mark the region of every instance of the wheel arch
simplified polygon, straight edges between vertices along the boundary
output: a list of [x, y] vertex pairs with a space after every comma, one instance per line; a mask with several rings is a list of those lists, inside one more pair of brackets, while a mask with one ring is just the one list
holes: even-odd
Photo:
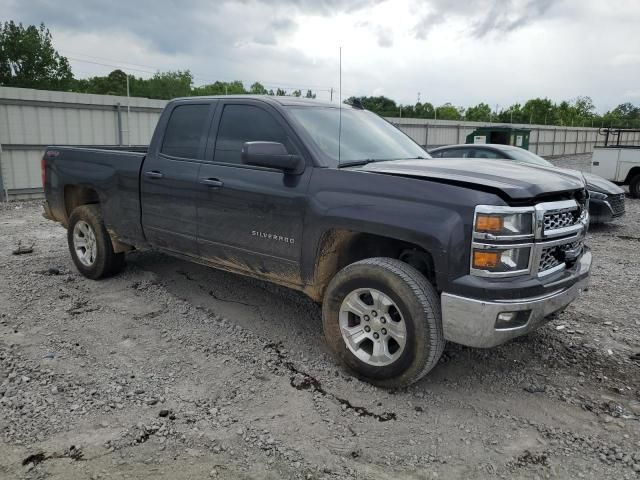
[[410, 241], [395, 237], [361, 231], [357, 231], [341, 228], [330, 228], [321, 234], [316, 251], [315, 261], [310, 284], [305, 287], [305, 292], [314, 300], [321, 301], [328, 284], [337, 272], [348, 265], [367, 258], [380, 257], [387, 257], [400, 260], [414, 267], [419, 271], [437, 288], [436, 267], [432, 252], [422, 246]]
[[100, 198], [98, 193], [95, 189], [78, 185], [65, 185], [63, 192], [64, 215], [63, 224], [68, 227], [69, 218], [74, 209], [81, 205], [94, 204], [100, 204]]

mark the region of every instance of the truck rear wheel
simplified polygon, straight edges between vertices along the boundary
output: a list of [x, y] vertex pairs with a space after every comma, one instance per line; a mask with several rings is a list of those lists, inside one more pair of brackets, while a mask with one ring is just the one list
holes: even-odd
[[630, 181], [629, 185], [630, 195], [634, 198], [640, 198], [640, 175], [635, 175]]
[[98, 279], [117, 274], [122, 270], [125, 264], [125, 253], [114, 253], [111, 239], [104, 225], [101, 212], [98, 206], [92, 204], [79, 206], [73, 210], [69, 219], [67, 234], [68, 246], [74, 263], [79, 271], [86, 277], [92, 279]]
[[395, 388], [409, 385], [420, 379], [436, 365], [444, 348], [440, 301], [436, 290], [420, 272], [408, 264], [392, 258], [372, 258], [357, 262], [346, 267], [333, 278], [328, 287], [323, 301], [323, 324], [326, 340], [333, 353], [350, 369], [365, 380], [380, 387]]

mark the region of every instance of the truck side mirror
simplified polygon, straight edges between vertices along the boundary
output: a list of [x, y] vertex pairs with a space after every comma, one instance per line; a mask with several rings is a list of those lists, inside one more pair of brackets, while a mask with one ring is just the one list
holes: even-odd
[[288, 153], [283, 143], [263, 141], [244, 142], [241, 153], [241, 160], [244, 164], [270, 168], [281, 170], [289, 174], [300, 175], [304, 170], [305, 166], [304, 159], [297, 155], [293, 155]]

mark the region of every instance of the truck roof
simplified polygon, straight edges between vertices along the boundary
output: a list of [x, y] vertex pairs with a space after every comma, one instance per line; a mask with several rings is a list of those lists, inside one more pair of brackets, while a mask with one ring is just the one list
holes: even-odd
[[[340, 104], [313, 99], [306, 98], [302, 97], [288, 96], [258, 95], [252, 94], [244, 94], [242, 95], [225, 95], [203, 96], [183, 97], [172, 99], [170, 103], [190, 100], [201, 99], [252, 99], [264, 101], [264, 102], [284, 106], [316, 106], [338, 108]], [[350, 105], [343, 104], [343, 108], [355, 108]]]

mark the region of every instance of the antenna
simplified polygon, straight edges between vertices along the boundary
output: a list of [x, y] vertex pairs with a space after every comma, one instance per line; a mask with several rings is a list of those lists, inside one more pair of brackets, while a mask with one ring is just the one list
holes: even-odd
[[342, 70], [341, 66], [342, 62], [342, 45], [339, 48], [339, 121], [338, 144], [338, 165], [340, 165], [341, 155], [341, 121], [342, 99], [341, 93], [342, 79]]

